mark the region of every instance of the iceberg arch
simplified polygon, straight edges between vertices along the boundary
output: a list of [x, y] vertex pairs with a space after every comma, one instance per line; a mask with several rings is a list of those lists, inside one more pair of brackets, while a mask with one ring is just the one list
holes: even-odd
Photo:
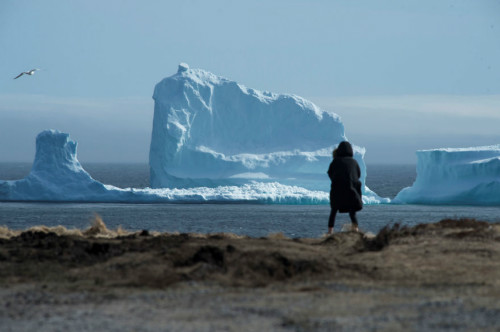
[[[77, 158], [77, 143], [70, 139], [69, 134], [53, 130], [42, 131], [37, 137], [35, 161], [28, 176], [22, 180], [0, 181], [0, 201], [122, 202], [127, 203], [172, 202], [252, 202], [286, 204], [327, 204], [329, 200], [329, 190], [330, 182], [326, 174], [333, 148], [341, 141], [346, 139], [343, 125], [338, 115], [321, 110], [311, 102], [297, 96], [258, 91], [199, 69], [189, 69], [189, 65], [181, 64], [176, 74], [163, 80], [156, 85], [154, 94], [155, 106], [150, 154], [151, 189], [119, 188], [96, 181], [83, 168]], [[389, 199], [381, 198], [365, 186], [366, 168], [363, 158], [365, 149], [354, 146], [354, 153], [362, 171], [363, 199], [365, 204], [389, 203]]]

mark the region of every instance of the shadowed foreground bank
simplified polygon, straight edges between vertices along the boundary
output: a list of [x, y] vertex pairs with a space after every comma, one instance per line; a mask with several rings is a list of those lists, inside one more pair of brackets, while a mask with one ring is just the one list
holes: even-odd
[[449, 220], [407, 228], [385, 228], [372, 238], [352, 231], [318, 239], [288, 239], [278, 233], [261, 239], [225, 234], [152, 234], [148, 232], [130, 233], [123, 230], [109, 231], [99, 219], [86, 231], [39, 227], [22, 232], [0, 229], [0, 324], [13, 331], [36, 329], [109, 330], [253, 330], [406, 329], [496, 330], [500, 326], [500, 225], [465, 219]]

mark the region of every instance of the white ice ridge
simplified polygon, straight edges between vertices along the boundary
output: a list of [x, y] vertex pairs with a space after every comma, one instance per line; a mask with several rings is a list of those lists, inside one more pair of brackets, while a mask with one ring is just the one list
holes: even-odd
[[479, 205], [500, 205], [500, 145], [465, 148], [448, 148], [417, 151], [417, 177], [413, 185], [402, 190], [392, 202], [397, 203], [432, 204]]
[[[262, 182], [273, 182], [315, 190], [329, 191], [330, 181], [326, 173], [332, 157], [332, 151], [337, 144], [346, 139], [343, 124], [338, 115], [322, 110], [311, 102], [296, 95], [271, 93], [248, 88], [238, 83], [200, 69], [192, 69], [186, 64], [180, 64], [177, 73], [164, 79], [156, 85], [154, 93], [155, 107], [149, 160], [150, 164], [151, 188], [188, 188], [201, 186], [214, 187], [221, 185], [240, 185], [257, 179]], [[354, 146], [355, 157], [361, 167], [364, 198], [366, 203], [387, 202], [365, 187], [366, 169], [363, 158], [365, 149]]]
[[286, 204], [327, 204], [329, 195], [325, 192], [308, 190], [300, 187], [283, 185], [275, 182], [267, 183], [254, 182], [238, 186], [221, 186], [213, 188], [202, 187], [187, 189], [137, 189], [129, 188], [125, 189], [103, 184], [93, 179], [82, 167], [77, 158], [77, 143], [69, 138], [69, 134], [53, 130], [45, 130], [38, 135], [36, 141], [36, 154], [32, 169], [27, 177], [21, 180], [5, 181], [0, 181], [0, 201], [53, 201], [76, 202], [116, 202], [139, 203], [162, 202], [252, 202]]

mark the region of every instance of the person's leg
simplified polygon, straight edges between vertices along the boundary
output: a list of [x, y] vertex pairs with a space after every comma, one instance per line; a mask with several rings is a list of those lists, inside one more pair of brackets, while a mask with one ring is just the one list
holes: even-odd
[[352, 230], [358, 232], [359, 230], [358, 225], [358, 221], [356, 216], [356, 212], [354, 211], [350, 211], [349, 214], [351, 220], [352, 226]]
[[328, 234], [332, 234], [333, 233], [333, 229], [337, 212], [337, 209], [333, 209], [332, 207], [331, 211], [328, 224]]

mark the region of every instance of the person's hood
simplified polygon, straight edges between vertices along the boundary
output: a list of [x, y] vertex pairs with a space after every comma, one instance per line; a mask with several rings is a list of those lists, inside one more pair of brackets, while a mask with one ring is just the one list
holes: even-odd
[[353, 157], [353, 150], [352, 146], [349, 142], [345, 141], [343, 141], [338, 145], [336, 155], [338, 157]]

